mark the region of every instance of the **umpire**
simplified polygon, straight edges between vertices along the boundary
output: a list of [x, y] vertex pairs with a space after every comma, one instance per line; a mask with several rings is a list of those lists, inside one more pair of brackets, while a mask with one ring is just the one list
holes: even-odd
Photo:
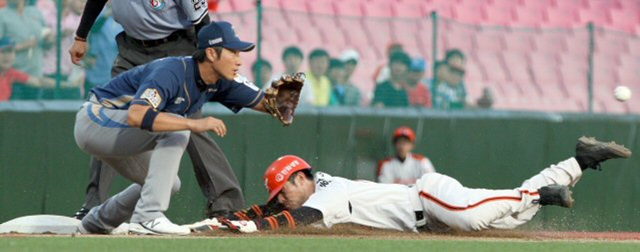
[[[112, 77], [132, 68], [163, 57], [191, 55], [196, 49], [196, 35], [199, 30], [210, 22], [206, 0], [178, 0], [174, 1], [156, 0], [111, 0], [113, 17], [125, 30], [116, 36], [119, 53], [111, 69]], [[209, 218], [242, 208], [244, 200], [239, 183], [224, 153], [207, 132], [191, 134], [187, 148], [198, 183], [208, 201], [206, 211]], [[116, 172], [93, 156], [90, 161], [91, 171], [90, 181], [87, 187], [84, 206], [73, 216], [81, 220], [90, 209], [100, 204], [106, 200]], [[88, 0], [76, 33], [75, 41], [69, 51], [73, 63], [78, 65], [88, 50], [87, 35], [108, 0]], [[201, 118], [203, 112], [199, 111], [190, 118]]]

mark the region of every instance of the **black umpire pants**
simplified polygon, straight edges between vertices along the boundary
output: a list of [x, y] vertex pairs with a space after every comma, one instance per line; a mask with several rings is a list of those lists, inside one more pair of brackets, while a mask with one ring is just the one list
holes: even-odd
[[[186, 149], [192, 162], [197, 181], [203, 193], [207, 199], [207, 214], [212, 214], [238, 210], [244, 207], [244, 200], [240, 185], [224, 153], [208, 133], [198, 133], [192, 132], [188, 145]], [[195, 33], [193, 29], [180, 34], [179, 38], [159, 45], [146, 47], [129, 37], [123, 32], [116, 36], [119, 53], [112, 67], [112, 77], [135, 67], [163, 57], [191, 55], [196, 49], [196, 40]], [[89, 209], [102, 203], [108, 198], [110, 189], [117, 171], [92, 156], [90, 163], [91, 170], [90, 181], [87, 187], [84, 207]], [[189, 118], [201, 118], [203, 114], [199, 111]]]

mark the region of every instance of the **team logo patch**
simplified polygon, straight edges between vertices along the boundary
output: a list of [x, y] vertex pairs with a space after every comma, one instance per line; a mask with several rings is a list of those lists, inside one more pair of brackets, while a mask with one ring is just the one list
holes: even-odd
[[276, 182], [280, 182], [284, 180], [285, 176], [288, 175], [291, 170], [301, 164], [296, 160], [294, 160], [278, 173], [275, 177]]
[[243, 84], [248, 87], [255, 91], [257, 91], [260, 89], [256, 86], [250, 81], [245, 77], [239, 74], [237, 74], [234, 79], [235, 82]]
[[150, 5], [154, 10], [159, 11], [163, 9], [164, 9], [165, 5], [166, 5], [165, 0], [151, 0], [149, 1]]
[[156, 89], [150, 88], [149, 88], [145, 90], [141, 96], [141, 99], [148, 101], [153, 108], [158, 108], [162, 101], [162, 99], [159, 93]]

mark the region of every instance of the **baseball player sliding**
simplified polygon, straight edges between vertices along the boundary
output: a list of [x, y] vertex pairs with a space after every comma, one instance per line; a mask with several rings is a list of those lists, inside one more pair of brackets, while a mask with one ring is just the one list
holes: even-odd
[[451, 177], [436, 173], [426, 173], [412, 186], [392, 184], [381, 184], [363, 181], [354, 181], [320, 172], [312, 175], [310, 166], [301, 158], [294, 156], [283, 156], [269, 166], [265, 174], [265, 184], [269, 192], [269, 204], [265, 206], [255, 206], [235, 214], [227, 219], [210, 219], [187, 226], [197, 231], [220, 227], [246, 233], [287, 227], [291, 228], [320, 221], [326, 228], [341, 223], [353, 223], [376, 228], [406, 231], [455, 229], [468, 231], [490, 229], [512, 229], [529, 221], [543, 205], [555, 205], [572, 208], [573, 201], [569, 187], [576, 184], [586, 168], [600, 169], [600, 163], [613, 158], [626, 158], [631, 156], [631, 151], [614, 143], [604, 143], [588, 137], [583, 137], [578, 140], [575, 151], [575, 156], [544, 169], [515, 189], [495, 190], [467, 188]]
[[198, 32], [198, 50], [190, 57], [168, 57], [139, 66], [119, 75], [104, 86], [91, 89], [92, 96], [81, 108], [77, 114], [74, 132], [76, 142], [81, 149], [107, 163], [122, 175], [135, 183], [98, 206], [91, 209], [78, 227], [78, 233], [108, 233], [129, 218], [131, 223], [128, 231], [140, 234], [162, 234], [183, 235], [191, 233], [189, 228], [176, 225], [163, 216], [169, 205], [171, 195], [180, 189], [178, 174], [180, 160], [189, 140], [190, 133], [212, 131], [222, 137], [228, 132], [223, 121], [212, 117], [197, 119], [185, 118], [201, 109], [205, 102], [219, 102], [236, 113], [244, 107], [273, 114], [286, 125], [291, 124], [303, 82], [301, 75], [285, 76], [272, 84], [272, 88], [263, 92], [236, 72], [241, 65], [240, 53], [252, 50], [255, 44], [241, 41], [236, 35], [230, 23], [224, 22], [213, 22]]

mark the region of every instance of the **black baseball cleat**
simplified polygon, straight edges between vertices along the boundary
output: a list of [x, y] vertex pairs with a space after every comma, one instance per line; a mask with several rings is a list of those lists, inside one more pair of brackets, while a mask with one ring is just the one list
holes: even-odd
[[91, 209], [84, 208], [86, 207], [81, 207], [72, 217], [76, 219], [81, 220], [87, 215], [90, 210]]
[[573, 206], [574, 201], [572, 197], [572, 193], [568, 186], [560, 185], [550, 185], [548, 186], [541, 187], [538, 191], [540, 197], [538, 203], [543, 206], [548, 205], [555, 205], [570, 208]]
[[575, 157], [583, 170], [589, 168], [600, 170], [600, 163], [609, 159], [618, 158], [629, 158], [633, 153], [628, 149], [621, 145], [619, 145], [614, 142], [601, 142], [592, 137], [583, 136], [579, 138], [575, 148], [576, 153]]

